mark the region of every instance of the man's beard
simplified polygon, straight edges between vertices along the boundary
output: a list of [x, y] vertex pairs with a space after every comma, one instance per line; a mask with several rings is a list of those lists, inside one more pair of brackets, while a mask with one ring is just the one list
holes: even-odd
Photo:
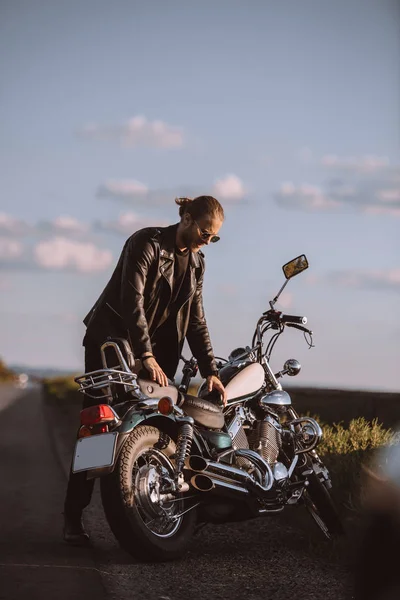
[[182, 240], [186, 249], [192, 250], [193, 242], [192, 236], [191, 236], [189, 231], [184, 231], [182, 234]]

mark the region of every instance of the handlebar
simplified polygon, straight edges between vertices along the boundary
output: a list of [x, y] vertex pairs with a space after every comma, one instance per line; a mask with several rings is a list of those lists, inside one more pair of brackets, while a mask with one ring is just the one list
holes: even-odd
[[180, 384], [178, 389], [183, 393], [187, 393], [187, 390], [189, 385], [192, 378], [192, 372], [191, 370], [187, 370], [183, 375], [182, 380]]
[[276, 310], [270, 310], [265, 312], [264, 312], [261, 320], [265, 320], [273, 324], [279, 325], [281, 323], [285, 324], [290, 323], [295, 323], [301, 325], [305, 325], [307, 322], [307, 317], [304, 316], [288, 315]]
[[181, 358], [184, 362], [184, 366], [182, 371], [183, 375], [181, 382], [178, 388], [181, 393], [187, 393], [188, 388], [192, 378], [196, 377], [198, 370], [198, 365], [196, 360], [193, 356], [190, 360], [186, 360], [182, 355]]
[[293, 324], [305, 325], [307, 322], [307, 317], [303, 316], [299, 316], [282, 314], [280, 316], [280, 320], [284, 323], [288, 324], [292, 323]]
[[300, 325], [293, 323], [287, 323], [287, 326], [290, 327], [294, 328], [309, 334], [312, 335], [312, 331]]

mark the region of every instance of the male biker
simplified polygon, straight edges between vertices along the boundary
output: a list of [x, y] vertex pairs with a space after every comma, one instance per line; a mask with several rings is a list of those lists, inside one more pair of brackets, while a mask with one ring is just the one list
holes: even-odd
[[[136, 357], [152, 379], [162, 386], [168, 385], [168, 379], [173, 380], [176, 372], [185, 338], [198, 362], [200, 373], [207, 381], [208, 390], [220, 392], [222, 400], [226, 403], [226, 392], [219, 378], [203, 308], [202, 292], [205, 263], [201, 247], [219, 240], [218, 234], [224, 219], [224, 212], [220, 202], [211, 196], [200, 196], [194, 199], [179, 198], [174, 201], [179, 205], [180, 222], [170, 227], [141, 229], [132, 235], [126, 242], [111, 278], [97, 301], [84, 320], [87, 329], [83, 342], [85, 349], [85, 373], [103, 368], [100, 351], [100, 347], [108, 337], [120, 337], [128, 340]], [[89, 538], [82, 524], [82, 511], [90, 503], [95, 479], [87, 480], [85, 472], [73, 474], [71, 470], [64, 505], [64, 540], [75, 545], [85, 544]], [[83, 403], [84, 408], [98, 402], [86, 396]]]

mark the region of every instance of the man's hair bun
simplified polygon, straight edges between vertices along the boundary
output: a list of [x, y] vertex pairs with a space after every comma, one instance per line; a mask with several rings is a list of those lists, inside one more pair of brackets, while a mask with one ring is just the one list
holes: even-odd
[[186, 197], [181, 197], [175, 198], [175, 202], [179, 207], [179, 216], [182, 217], [185, 213], [189, 213], [194, 220], [206, 216], [211, 215], [219, 217], [223, 222], [224, 218], [224, 210], [218, 200], [211, 196], [199, 196], [193, 199]]
[[190, 212], [187, 207], [193, 202], [193, 198], [183, 197], [178, 197], [176, 198], [175, 199], [175, 203], [180, 206], [179, 211], [179, 216], [181, 216], [182, 217], [185, 212]]

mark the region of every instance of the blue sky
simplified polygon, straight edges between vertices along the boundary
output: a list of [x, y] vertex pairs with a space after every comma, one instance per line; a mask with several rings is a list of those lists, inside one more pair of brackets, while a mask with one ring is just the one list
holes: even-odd
[[268, 1], [175, 1], [53, 2], [5, 1], [0, 8], [0, 163], [2, 187], [0, 214], [0, 356], [9, 363], [82, 369], [82, 319], [106, 284], [126, 238], [140, 226], [173, 223], [178, 220], [173, 198], [179, 194], [214, 193], [226, 208], [220, 243], [206, 249], [207, 270], [203, 300], [216, 355], [226, 355], [234, 346], [250, 344], [256, 320], [283, 282], [281, 264], [305, 251], [311, 268], [287, 285], [280, 309], [308, 316], [316, 347], [309, 351], [299, 332], [286, 331], [271, 363], [277, 370], [286, 358], [296, 356], [304, 367], [295, 383], [357, 388], [398, 390], [400, 259], [400, 132], [399, 5], [393, 0], [289, 0], [279, 3]]

